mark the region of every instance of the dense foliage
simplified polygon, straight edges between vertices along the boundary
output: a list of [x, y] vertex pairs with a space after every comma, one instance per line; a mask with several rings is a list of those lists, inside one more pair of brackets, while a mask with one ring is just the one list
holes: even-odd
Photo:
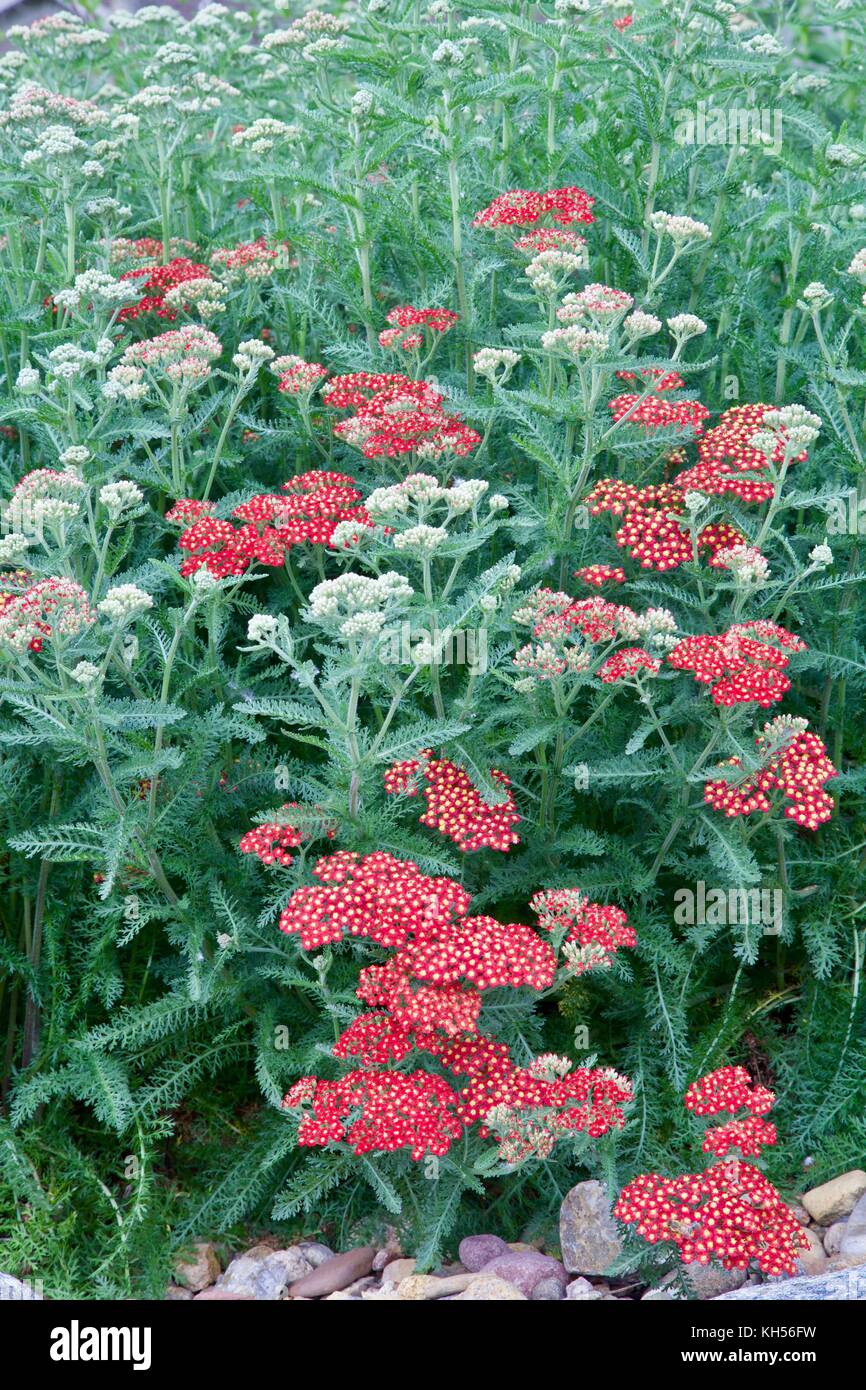
[[[866, 53], [862, 14], [847, 3], [620, 0], [375, 0], [312, 6], [286, 1], [182, 14], [158, 5], [93, 23], [64, 9], [11, 36], [0, 61], [2, 472], [0, 719], [3, 818], [0, 1025], [5, 1042], [0, 1143], [2, 1264], [59, 1292], [159, 1293], [171, 1250], [196, 1235], [239, 1236], [245, 1225], [324, 1233], [336, 1247], [394, 1224], [427, 1262], [479, 1223], [510, 1236], [553, 1229], [560, 1198], [579, 1177], [602, 1176], [656, 1239], [702, 1148], [681, 1101], [698, 1078], [735, 1064], [777, 1095], [778, 1144], [748, 1168], [752, 1191], [771, 1178], [784, 1195], [861, 1160], [864, 1151], [863, 700], [862, 521], [866, 403], [866, 148], [856, 115]], [[768, 1143], [762, 1109], [709, 1142], [713, 1153]]]

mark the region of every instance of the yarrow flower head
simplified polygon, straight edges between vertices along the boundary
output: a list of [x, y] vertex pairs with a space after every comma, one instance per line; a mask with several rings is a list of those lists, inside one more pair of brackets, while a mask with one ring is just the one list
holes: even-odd
[[473, 226], [492, 228], [552, 224], [558, 227], [567, 227], [575, 222], [590, 223], [595, 220], [591, 210], [595, 200], [578, 187], [567, 187], [543, 192], [514, 190], [501, 194], [486, 208], [476, 214], [473, 222]]
[[504, 852], [520, 842], [513, 828], [520, 821], [511, 792], [509, 779], [501, 772], [491, 768], [489, 776], [497, 791], [502, 788], [497, 801], [484, 799], [463, 768], [446, 759], [434, 759], [431, 750], [425, 749], [415, 758], [395, 763], [384, 774], [385, 793], [415, 797], [422, 789], [427, 809], [420, 817], [420, 822], [452, 840], [465, 853], [487, 847]]

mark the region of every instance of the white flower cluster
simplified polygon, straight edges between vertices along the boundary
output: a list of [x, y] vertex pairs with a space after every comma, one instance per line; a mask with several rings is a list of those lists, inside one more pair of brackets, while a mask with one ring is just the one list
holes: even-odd
[[105, 598], [98, 602], [97, 609], [107, 620], [117, 626], [122, 626], [153, 606], [153, 600], [150, 594], [132, 583], [111, 587], [106, 593]]
[[773, 34], [766, 33], [759, 33], [744, 41], [743, 48], [749, 52], [768, 57], [778, 57], [784, 54], [785, 50]]
[[15, 531], [11, 531], [0, 539], [0, 565], [15, 564], [21, 560], [32, 543], [31, 539], [22, 533]]
[[[397, 531], [393, 539], [394, 549], [431, 554], [446, 540], [448, 525], [458, 517], [471, 514], [471, 524], [478, 525], [477, 506], [489, 489], [489, 482], [480, 479], [456, 480], [449, 486], [443, 486], [432, 474], [416, 473], [409, 476], [400, 483], [375, 489], [365, 501], [365, 508], [373, 521], [388, 525], [393, 531], [398, 520], [405, 519], [410, 523], [405, 529]], [[491, 514], [508, 508], [508, 500], [500, 494], [495, 494], [487, 500]]]
[[272, 360], [275, 354], [271, 348], [260, 339], [253, 339], [240, 342], [237, 350], [232, 359], [234, 366], [242, 373], [251, 374], [257, 371], [263, 364]]
[[91, 687], [100, 679], [100, 671], [98, 667], [90, 661], [83, 660], [78, 662], [74, 668], [70, 673], [72, 680], [86, 688]]
[[715, 564], [730, 571], [737, 582], [751, 588], [759, 588], [764, 586], [770, 578], [769, 564], [765, 556], [755, 547], [744, 544], [739, 544], [716, 552], [714, 559]]
[[655, 211], [650, 218], [650, 226], [660, 235], [668, 234], [678, 248], [687, 243], [710, 239], [711, 233], [709, 225], [685, 215], [675, 215], [662, 211]]
[[82, 305], [114, 309], [133, 302], [138, 298], [138, 291], [133, 282], [120, 280], [100, 270], [92, 269], [76, 275], [71, 287], [57, 292], [53, 297], [56, 306], [66, 309], [78, 309]]
[[399, 551], [410, 550], [415, 550], [423, 554], [431, 554], [441, 546], [448, 538], [447, 528], [440, 526], [433, 526], [420, 523], [395, 535], [393, 543], [394, 549]]
[[659, 332], [662, 326], [661, 322], [656, 316], [641, 309], [636, 309], [627, 316], [623, 323], [623, 331], [632, 342], [636, 342], [642, 338], [653, 335]]
[[537, 253], [525, 268], [525, 273], [535, 293], [543, 297], [549, 297], [558, 293], [570, 275], [588, 268], [588, 256], [584, 248], [574, 251], [569, 251], [553, 248]]
[[264, 154], [272, 150], [276, 145], [296, 141], [301, 135], [300, 127], [271, 117], [262, 117], [255, 120], [248, 126], [233, 133], [231, 139], [232, 146], [237, 149], [250, 151], [255, 154]]
[[847, 269], [848, 274], [857, 278], [866, 279], [866, 248], [861, 248], [854, 256]]
[[818, 312], [832, 304], [833, 297], [824, 283], [816, 281], [808, 284], [804, 289], [798, 306], [808, 312]]
[[247, 634], [248, 640], [258, 645], [267, 645], [272, 642], [278, 631], [278, 619], [272, 615], [260, 613], [254, 615], [248, 620]]
[[847, 168], [853, 168], [863, 163], [865, 155], [854, 149], [839, 142], [828, 146], [825, 153], [828, 162]]
[[125, 512], [133, 509], [141, 504], [144, 500], [142, 491], [136, 484], [128, 480], [119, 480], [103, 486], [98, 493], [99, 500], [106, 508], [112, 521], [116, 520]]
[[310, 620], [328, 626], [336, 626], [337, 631], [346, 638], [368, 639], [376, 636], [382, 629], [389, 611], [398, 608], [413, 595], [414, 589], [403, 576], [390, 572], [374, 578], [348, 573], [336, 579], [321, 582], [311, 591], [308, 615]]
[[476, 374], [494, 385], [502, 386], [507, 380], [520, 360], [520, 354], [510, 349], [504, 348], [482, 348], [473, 355], [473, 367]]
[[784, 431], [789, 451], [796, 453], [814, 443], [818, 437], [822, 423], [821, 418], [800, 404], [796, 403], [765, 412], [762, 423], [765, 430], [772, 431]]
[[194, 309], [205, 320], [225, 311], [227, 303], [220, 296], [223, 291], [223, 287], [220, 282], [208, 276], [199, 276], [185, 281], [169, 290], [163, 302], [174, 311]]
[[668, 327], [678, 344], [683, 344], [693, 337], [701, 335], [707, 331], [707, 324], [699, 317], [690, 313], [682, 313], [671, 317], [666, 320]]
[[605, 352], [611, 344], [608, 335], [600, 330], [571, 325], [546, 331], [541, 335], [541, 342], [545, 351], [565, 354], [575, 358], [592, 356]]

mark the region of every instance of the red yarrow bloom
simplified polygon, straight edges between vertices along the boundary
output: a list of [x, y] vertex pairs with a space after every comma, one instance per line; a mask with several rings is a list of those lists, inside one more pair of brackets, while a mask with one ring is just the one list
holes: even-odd
[[[486, 848], [506, 852], [521, 841], [513, 828], [520, 820], [511, 792], [506, 790], [500, 803], [492, 805], [485, 802], [463, 768], [446, 759], [434, 759], [430, 749], [424, 749], [416, 758], [395, 763], [384, 774], [385, 793], [416, 796], [421, 786], [428, 809], [419, 817], [420, 823], [451, 839], [464, 853]], [[506, 789], [510, 787], [510, 778], [495, 769], [490, 769], [491, 780]]]
[[378, 851], [363, 857], [352, 852], [342, 851], [318, 860], [312, 871], [319, 883], [295, 889], [279, 920], [280, 931], [299, 935], [304, 950], [316, 950], [324, 945], [341, 941], [346, 935], [365, 937], [380, 945], [393, 948], [402, 947], [410, 937], [420, 938], [445, 927], [468, 913], [470, 897], [461, 886], [449, 879], [424, 875], [417, 865]]
[[623, 680], [634, 679], [643, 671], [647, 671], [651, 676], [657, 675], [661, 665], [661, 660], [653, 657], [645, 649], [638, 647], [628, 647], [616, 652], [603, 663], [597, 673], [602, 683], [616, 683]]
[[629, 926], [626, 913], [614, 905], [592, 902], [576, 889], [552, 889], [537, 892], [530, 901], [530, 906], [537, 917], [541, 928], [548, 931], [565, 930], [564, 943], [573, 943], [580, 949], [578, 953], [567, 952], [570, 973], [578, 975], [595, 968], [609, 968], [618, 949], [637, 946], [637, 936], [633, 928]]
[[671, 401], [662, 396], [652, 394], [642, 397], [636, 394], [626, 393], [612, 399], [607, 403], [615, 422], [623, 420], [628, 424], [640, 425], [648, 430], [674, 426], [690, 427], [696, 435], [702, 434], [704, 421], [711, 412], [697, 400]]
[[409, 305], [395, 307], [387, 314], [386, 321], [389, 327], [378, 334], [379, 344], [387, 348], [400, 348], [409, 351], [421, 346], [425, 330], [435, 336], [443, 335], [455, 326], [459, 316], [454, 311], [443, 308], [431, 308], [419, 309]]
[[333, 1082], [305, 1076], [283, 1100], [283, 1108], [312, 1107], [302, 1116], [297, 1137], [301, 1146], [319, 1146], [333, 1142], [346, 1141], [358, 1157], [372, 1152], [392, 1152], [407, 1148], [416, 1162], [428, 1155], [445, 1156], [453, 1141], [461, 1137], [464, 1127], [456, 1112], [458, 1096], [443, 1078], [427, 1072], [353, 1071]]
[[726, 1157], [729, 1152], [736, 1150], [744, 1157], [758, 1157], [764, 1147], [775, 1145], [777, 1138], [777, 1131], [775, 1125], [753, 1115], [742, 1119], [728, 1121], [720, 1125], [707, 1128], [702, 1146], [703, 1151], [719, 1157]]
[[574, 572], [574, 577], [578, 578], [584, 583], [592, 587], [601, 588], [605, 583], [612, 582], [618, 584], [626, 581], [625, 571], [621, 568], [602, 564], [596, 564], [583, 567]]
[[118, 316], [118, 320], [131, 320], [153, 311], [158, 317], [171, 321], [177, 317], [177, 310], [165, 306], [164, 301], [169, 291], [189, 280], [203, 278], [211, 279], [211, 269], [206, 265], [194, 262], [183, 256], [170, 260], [167, 264], [133, 269], [120, 276], [121, 280], [141, 280], [144, 294], [138, 303], [122, 309]]
[[754, 1084], [747, 1070], [741, 1066], [726, 1066], [703, 1076], [691, 1084], [685, 1093], [684, 1104], [686, 1109], [698, 1116], [714, 1115], [724, 1112], [734, 1114], [741, 1108], [756, 1116], [762, 1116], [768, 1113], [775, 1103], [775, 1094], [767, 1089]]
[[[759, 770], [736, 780], [718, 779], [708, 781], [704, 787], [704, 802], [730, 818], [749, 815], [757, 811], [767, 813], [773, 810], [772, 792], [779, 792], [789, 804], [784, 807], [784, 815], [803, 828], [813, 831], [832, 816], [833, 799], [823, 788], [827, 782], [838, 775], [821, 739], [803, 727], [786, 727], [783, 721], [771, 721], [756, 738], [756, 745], [763, 761]], [[741, 767], [740, 759], [734, 758], [719, 766]]]
[[[762, 475], [771, 467], [767, 457], [750, 444], [751, 437], [762, 428], [765, 413], [775, 407], [764, 404], [749, 404], [730, 408], [722, 414], [716, 426], [706, 432], [698, 443], [698, 464], [676, 475], [675, 483], [684, 490], [691, 489], [718, 496], [731, 495], [746, 503], [760, 503], [770, 499], [774, 492], [774, 483]], [[780, 433], [780, 441], [773, 454], [772, 463], [780, 464], [784, 456], [784, 433]], [[794, 462], [803, 462], [808, 456], [804, 451], [794, 457]]]
[[591, 210], [595, 199], [577, 187], [567, 187], [543, 192], [516, 189], [499, 195], [488, 207], [477, 213], [472, 226], [493, 228], [516, 226], [531, 226], [547, 220], [558, 226], [567, 226], [575, 222], [590, 223], [595, 220]]
[[332, 839], [336, 836], [337, 826], [328, 823], [316, 809], [311, 822], [308, 810], [297, 803], [286, 803], [281, 809], [287, 812], [304, 812], [303, 817], [298, 817], [303, 823], [301, 829], [287, 821], [267, 822], [257, 825], [241, 837], [239, 847], [242, 853], [255, 855], [264, 865], [278, 864], [287, 868], [294, 861], [289, 851], [322, 836]]
[[766, 620], [754, 620], [735, 625], [720, 636], [703, 635], [685, 638], [674, 647], [666, 659], [678, 670], [692, 670], [696, 681], [711, 685], [714, 703], [725, 706], [754, 702], [765, 707], [777, 702], [790, 689], [790, 680], [782, 673], [790, 659], [787, 653], [806, 651], [806, 645], [800, 638], [778, 625]]
[[703, 1172], [672, 1179], [653, 1173], [638, 1176], [624, 1188], [613, 1212], [622, 1221], [634, 1225], [640, 1235], [652, 1245], [665, 1240], [676, 1244], [682, 1263], [707, 1265], [714, 1260], [725, 1268], [746, 1270], [753, 1263], [768, 1277], [796, 1274], [799, 1251], [808, 1249], [808, 1242], [793, 1212], [785, 1205], [775, 1187], [753, 1165], [740, 1161], [715, 1164]]

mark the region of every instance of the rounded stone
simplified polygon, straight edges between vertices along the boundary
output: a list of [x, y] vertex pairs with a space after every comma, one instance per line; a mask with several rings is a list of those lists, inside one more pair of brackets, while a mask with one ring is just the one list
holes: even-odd
[[498, 1236], [493, 1234], [480, 1234], [467, 1237], [459, 1243], [459, 1261], [471, 1272], [478, 1272], [493, 1259], [512, 1253], [508, 1244]]

